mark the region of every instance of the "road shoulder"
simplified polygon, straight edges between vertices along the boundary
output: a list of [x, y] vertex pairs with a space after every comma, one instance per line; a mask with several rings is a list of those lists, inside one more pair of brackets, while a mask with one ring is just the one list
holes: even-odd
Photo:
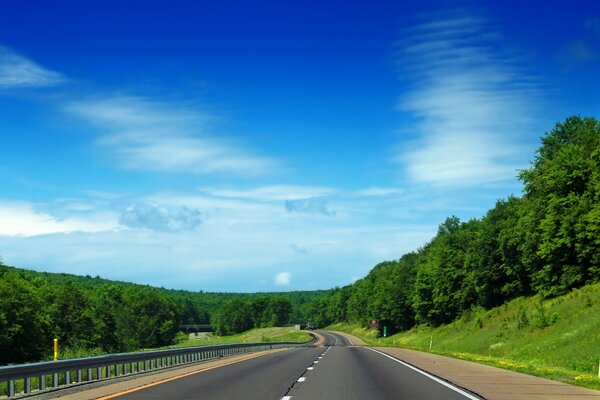
[[470, 391], [490, 400], [600, 400], [600, 391], [583, 388], [559, 382], [471, 362], [433, 354], [405, 349], [386, 347], [376, 347], [376, 349]]

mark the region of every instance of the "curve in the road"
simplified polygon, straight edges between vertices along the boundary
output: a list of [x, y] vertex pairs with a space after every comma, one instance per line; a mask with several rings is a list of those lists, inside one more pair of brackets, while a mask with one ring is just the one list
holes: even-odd
[[342, 334], [324, 331], [317, 331], [324, 339], [324, 347], [317, 347], [293, 349], [195, 373], [162, 383], [113, 396], [119, 399], [192, 399], [203, 398], [219, 400], [230, 399], [259, 400], [301, 400], [305, 399], [350, 400], [386, 399], [435, 400], [473, 400], [479, 398], [452, 385], [388, 355], [366, 347], [354, 346], [352, 340]]
[[323, 331], [315, 331], [319, 334], [325, 338], [324, 346], [354, 346], [352, 339], [345, 335], [337, 332]]

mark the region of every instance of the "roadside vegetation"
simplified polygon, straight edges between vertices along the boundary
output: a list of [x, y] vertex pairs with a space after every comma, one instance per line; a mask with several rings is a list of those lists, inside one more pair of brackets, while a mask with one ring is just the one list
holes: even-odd
[[261, 327], [284, 326], [291, 322], [306, 321], [305, 305], [316, 297], [324, 295], [325, 291], [303, 292], [240, 294], [232, 293], [213, 293], [178, 291], [88, 277], [79, 277], [74, 275], [42, 273], [5, 266], [0, 263], [0, 365], [52, 359], [53, 338], [59, 338], [60, 359], [120, 352], [126, 352], [174, 345], [181, 325], [213, 323], [218, 334], [226, 335]]
[[482, 218], [462, 222], [454, 215], [441, 224], [435, 237], [421, 248], [394, 261], [384, 262], [374, 267], [367, 276], [346, 287], [334, 289], [326, 296], [315, 299], [308, 309], [314, 325], [323, 326], [338, 322], [358, 323], [367, 326], [369, 320], [379, 320], [390, 332], [407, 330], [416, 325], [427, 324], [435, 327], [450, 323], [476, 307], [491, 309], [516, 298], [538, 295], [544, 298], [560, 296], [585, 285], [600, 282], [600, 122], [592, 118], [570, 117], [545, 136], [530, 169], [520, 171], [519, 175], [524, 184], [524, 195], [501, 200]]
[[[570, 117], [545, 135], [530, 168], [518, 172], [525, 189], [522, 197], [511, 196], [498, 202], [483, 218], [463, 222], [453, 215], [441, 224], [435, 237], [421, 248], [394, 261], [384, 262], [374, 267], [366, 277], [350, 285], [332, 290], [328, 295], [314, 300], [309, 306], [309, 314], [315, 327], [343, 323], [365, 328], [375, 319], [379, 325], [378, 335], [402, 332], [403, 344], [417, 348], [427, 348], [432, 331], [438, 344], [448, 344], [447, 351], [480, 354], [517, 360], [527, 365], [536, 365], [543, 353], [550, 368], [565, 368], [573, 372], [571, 382], [596, 384], [597, 378], [590, 378], [597, 370], [600, 353], [598, 330], [597, 284], [600, 280], [600, 122], [593, 118]], [[490, 312], [523, 301], [522, 313], [514, 311], [494, 330]], [[561, 304], [561, 297], [590, 284], [585, 301]], [[546, 343], [546, 331], [565, 338], [554, 347]], [[459, 333], [451, 335], [455, 326], [459, 326], [469, 338], [462, 341]], [[460, 323], [469, 317], [468, 330]], [[572, 316], [578, 316], [579, 321], [570, 323]], [[567, 357], [565, 363], [558, 363], [563, 356]], [[445, 349], [435, 345], [437, 352]]]
[[565, 295], [545, 300], [539, 295], [528, 298], [517, 298], [501, 306], [488, 310], [477, 308], [466, 312], [457, 320], [449, 324], [437, 327], [423, 325], [383, 338], [378, 329], [368, 329], [356, 324], [338, 323], [327, 328], [352, 334], [361, 338], [371, 345], [382, 346], [392, 346], [431, 352], [482, 363], [590, 388], [600, 389], [600, 379], [598, 375], [600, 332], [600, 283], [573, 290]]
[[269, 328], [256, 328], [248, 331], [233, 335], [225, 336], [221, 336], [199, 332], [198, 336], [188, 335], [179, 335], [176, 347], [187, 347], [235, 343], [279, 342], [304, 342], [312, 340], [312, 336], [305, 330], [298, 330], [293, 327], [273, 327]]

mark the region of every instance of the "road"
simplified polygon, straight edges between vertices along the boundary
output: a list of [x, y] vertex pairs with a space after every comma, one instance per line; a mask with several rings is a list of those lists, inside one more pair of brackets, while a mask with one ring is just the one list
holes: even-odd
[[327, 332], [319, 332], [326, 338], [324, 347], [292, 349], [217, 368], [127, 393], [111, 398], [122, 399], [194, 399], [229, 400], [234, 399], [257, 400], [304, 399], [351, 400], [386, 399], [437, 400], [474, 400], [478, 398], [435, 378], [423, 374], [391, 357], [372, 349], [354, 346], [348, 338], [341, 335]]

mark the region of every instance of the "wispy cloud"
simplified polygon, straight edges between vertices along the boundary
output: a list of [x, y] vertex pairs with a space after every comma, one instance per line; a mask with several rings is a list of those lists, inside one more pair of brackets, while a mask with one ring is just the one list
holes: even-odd
[[[288, 289], [323, 289], [350, 282], [352, 276], [364, 276], [373, 265], [385, 259], [393, 259], [424, 244], [435, 232], [439, 220], [430, 209], [422, 211], [407, 206], [410, 202], [407, 196], [376, 196], [358, 197], [353, 193], [333, 196], [337, 213], [335, 218], [314, 214], [287, 211], [282, 200], [263, 201], [246, 198], [215, 197], [206, 193], [194, 191], [190, 193], [163, 192], [141, 197], [104, 195], [93, 192], [88, 196], [60, 199], [41, 206], [28, 203], [0, 203], [0, 253], [6, 262], [20, 267], [81, 274], [99, 275], [109, 278], [191, 290], [257, 290], [257, 286], [266, 291], [276, 289], [274, 278], [279, 272], [291, 273]], [[329, 271], [326, 277], [314, 280], [315, 272], [325, 270]], [[428, 195], [426, 205], [435, 207], [435, 201]]]
[[0, 89], [5, 88], [32, 87], [36, 87], [53, 86], [62, 83], [66, 80], [62, 74], [46, 69], [32, 61], [6, 47], [0, 46]]
[[291, 249], [297, 254], [304, 255], [309, 254], [309, 250], [296, 244], [290, 244], [290, 249]]
[[205, 187], [200, 189], [201, 191], [217, 197], [248, 199], [260, 201], [279, 201], [289, 199], [305, 199], [315, 197], [320, 197], [333, 194], [337, 191], [333, 188], [318, 186], [282, 185], [274, 185], [270, 186], [265, 186], [250, 188], [214, 187]]
[[104, 211], [85, 216], [73, 215], [63, 218], [57, 217], [56, 215], [36, 209], [32, 204], [24, 202], [2, 202], [0, 205], [0, 235], [15, 236], [33, 236], [57, 233], [88, 232], [96, 232], [109, 231], [117, 228], [118, 224], [114, 214], [109, 211]]
[[212, 118], [209, 114], [197, 111], [188, 107], [150, 100], [138, 97], [113, 97], [98, 100], [74, 102], [66, 106], [66, 111], [83, 119], [99, 128], [100, 134], [96, 144], [112, 153], [123, 167], [141, 170], [211, 174], [216, 173], [232, 173], [240, 175], [259, 175], [267, 172], [278, 164], [273, 160], [252, 154], [250, 150], [221, 137], [216, 137], [207, 132], [207, 121]]
[[127, 208], [121, 215], [119, 219], [120, 223], [131, 228], [137, 228], [168, 232], [177, 232], [193, 230], [201, 223], [201, 213], [197, 210], [186, 207], [162, 207], [153, 203], [135, 203]]
[[521, 158], [526, 151], [519, 144], [521, 135], [526, 132], [530, 124], [533, 100], [536, 95], [536, 87], [531, 78], [521, 69], [513, 56], [504, 52], [499, 48], [496, 35], [492, 33], [488, 23], [481, 19], [470, 17], [451, 17], [424, 23], [411, 29], [400, 53], [400, 63], [404, 69], [405, 77], [412, 82], [412, 89], [400, 98], [398, 108], [413, 115], [418, 121], [413, 128], [419, 138], [409, 146], [405, 144], [395, 160], [404, 164], [409, 177], [415, 181], [439, 185], [469, 185], [510, 179], [514, 179], [516, 169], [523, 166]]
[[310, 199], [305, 199], [285, 200], [285, 207], [288, 212], [310, 213], [313, 214], [321, 214], [329, 216], [335, 216], [336, 214], [335, 210], [330, 209], [326, 200], [321, 198], [308, 198]]

